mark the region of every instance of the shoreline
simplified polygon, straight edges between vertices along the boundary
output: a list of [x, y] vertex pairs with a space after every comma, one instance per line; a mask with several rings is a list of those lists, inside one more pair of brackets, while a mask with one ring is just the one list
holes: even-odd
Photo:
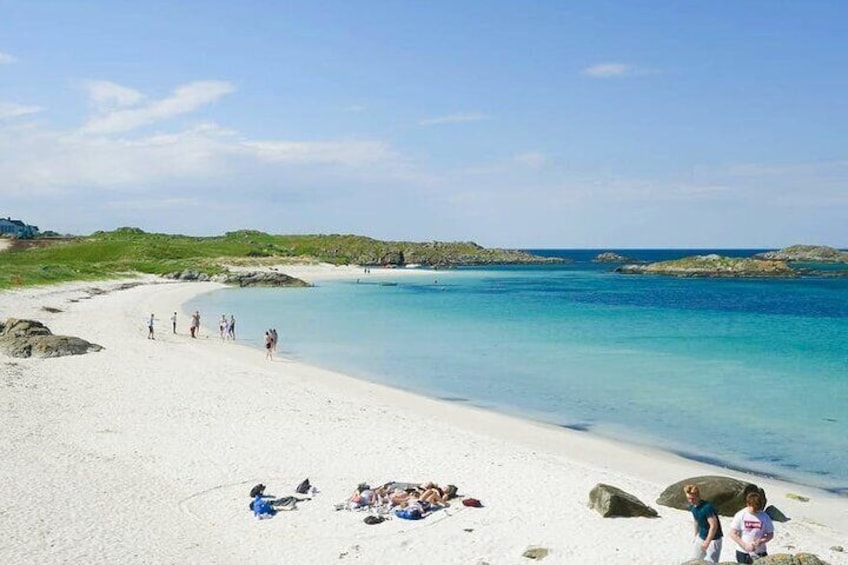
[[[6, 369], [21, 372], [20, 385], [6, 387], [14, 393], [3, 424], [16, 446], [0, 450], [4, 492], [19, 523], [3, 532], [13, 545], [0, 546], [1, 557], [62, 563], [68, 555], [41, 548], [38, 539], [71, 540], [86, 560], [108, 559], [94, 549], [111, 538], [129, 562], [164, 561], [240, 562], [269, 552], [293, 563], [354, 559], [369, 563], [393, 562], [413, 548], [424, 552], [421, 561], [515, 563], [527, 546], [545, 546], [553, 551], [545, 562], [680, 563], [687, 557], [692, 521], [687, 513], [654, 504], [664, 487], [690, 476], [719, 473], [764, 485], [770, 501], [793, 520], [779, 525], [770, 553], [811, 551], [831, 563], [848, 563], [848, 556], [828, 549], [848, 539], [847, 500], [821, 489], [712, 466], [668, 452], [624, 443], [593, 434], [498, 413], [453, 400], [427, 397], [285, 359], [266, 362], [260, 350], [242, 343], [221, 342], [205, 321], [203, 338], [192, 341], [181, 323], [181, 333], [172, 336], [167, 317], [197, 295], [224, 286], [213, 283], [176, 283], [150, 277], [134, 288], [91, 294], [90, 288], [117, 288], [122, 281], [79, 283], [0, 293], [1, 316], [39, 318], [55, 332], [76, 335], [107, 346], [104, 352], [60, 359], [0, 359]], [[460, 485], [460, 492], [482, 499], [486, 509], [449, 508], [416, 524], [396, 519], [375, 527], [362, 525], [363, 514], [332, 511], [360, 481], [429, 480]], [[250, 485], [260, 481], [282, 494], [308, 475], [322, 492], [295, 511], [258, 523], [246, 509]], [[586, 507], [589, 491], [598, 481], [623, 488], [660, 512], [662, 519], [605, 519]], [[79, 488], [67, 494], [71, 503], [46, 515], [12, 494], [19, 474], [49, 487], [68, 483]], [[81, 520], [78, 507], [108, 508], [117, 496], [135, 503], [112, 518], [95, 515]], [[151, 311], [161, 316], [156, 341], [147, 341], [143, 320]], [[51, 447], [74, 465], [35, 465]], [[321, 280], [321, 267], [306, 273], [281, 265], [280, 270], [298, 278]], [[356, 269], [334, 270], [326, 275], [356, 278]], [[152, 542], [153, 559], [133, 552]], [[788, 492], [811, 498], [807, 503], [784, 497]], [[140, 526], [148, 534], [136, 540], [129, 531]], [[42, 305], [62, 309], [57, 314], [41, 311]], [[56, 497], [49, 488], [35, 499]], [[727, 541], [723, 555], [732, 555], [732, 542]], [[149, 488], [137, 493], [136, 480]]]

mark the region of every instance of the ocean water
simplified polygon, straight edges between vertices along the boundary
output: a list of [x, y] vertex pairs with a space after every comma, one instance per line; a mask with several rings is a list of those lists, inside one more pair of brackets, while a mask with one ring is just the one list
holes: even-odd
[[[538, 250], [541, 254], [569, 257], [575, 262], [563, 265], [497, 267], [443, 271], [421, 270], [414, 275], [391, 279], [375, 269], [357, 282], [324, 282], [307, 289], [224, 289], [200, 297], [189, 305], [213, 321], [223, 313], [237, 316], [239, 340], [262, 349], [264, 330], [273, 327], [279, 331], [282, 355], [365, 379], [424, 394], [677, 452], [689, 457], [848, 494], [848, 277], [757, 280], [681, 279], [614, 274], [611, 267], [590, 262], [599, 250]], [[621, 254], [652, 261], [712, 251], [671, 250], [623, 250]], [[758, 250], [719, 250], [722, 255], [748, 256]]]

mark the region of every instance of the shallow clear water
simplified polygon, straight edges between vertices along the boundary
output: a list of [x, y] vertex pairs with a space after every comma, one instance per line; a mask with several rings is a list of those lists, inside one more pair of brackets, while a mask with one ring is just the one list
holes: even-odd
[[[215, 320], [221, 313], [236, 314], [240, 338], [261, 348], [264, 329], [277, 328], [283, 355], [401, 388], [676, 451], [688, 456], [840, 491], [848, 490], [848, 278], [808, 278], [796, 280], [710, 280], [616, 275], [606, 266], [587, 262], [597, 252], [563, 251], [547, 253], [575, 257], [577, 262], [566, 265], [421, 272], [414, 277], [388, 278], [374, 270], [359, 282], [323, 282], [309, 289], [226, 289], [200, 297], [189, 305]], [[651, 260], [692, 253], [632, 250], [621, 253]], [[390, 279], [396, 287], [377, 284]]]

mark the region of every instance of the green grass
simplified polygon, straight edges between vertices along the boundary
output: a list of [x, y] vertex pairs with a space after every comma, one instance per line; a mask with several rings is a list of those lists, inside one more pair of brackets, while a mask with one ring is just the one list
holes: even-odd
[[18, 245], [0, 254], [0, 288], [50, 284], [69, 281], [117, 278], [134, 273], [163, 274], [190, 269], [212, 274], [223, 272], [225, 264], [277, 263], [295, 260], [316, 260], [336, 264], [379, 264], [386, 263], [469, 264], [491, 262], [507, 262], [516, 257], [526, 258], [526, 254], [484, 249], [471, 242], [424, 243], [380, 241], [357, 235], [272, 235], [257, 231], [243, 230], [212, 237], [194, 237], [178, 235], [146, 233], [135, 228], [122, 228], [111, 232], [97, 232], [89, 236], [48, 244], [44, 240], [33, 243], [45, 244], [26, 249]]

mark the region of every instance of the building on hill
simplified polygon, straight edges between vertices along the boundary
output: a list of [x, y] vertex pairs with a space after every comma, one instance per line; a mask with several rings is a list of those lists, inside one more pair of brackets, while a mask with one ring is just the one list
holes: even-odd
[[39, 230], [37, 226], [29, 225], [20, 220], [14, 220], [9, 217], [5, 218], [0, 218], [0, 235], [10, 237], [14, 237], [24, 239], [33, 237], [39, 233]]

